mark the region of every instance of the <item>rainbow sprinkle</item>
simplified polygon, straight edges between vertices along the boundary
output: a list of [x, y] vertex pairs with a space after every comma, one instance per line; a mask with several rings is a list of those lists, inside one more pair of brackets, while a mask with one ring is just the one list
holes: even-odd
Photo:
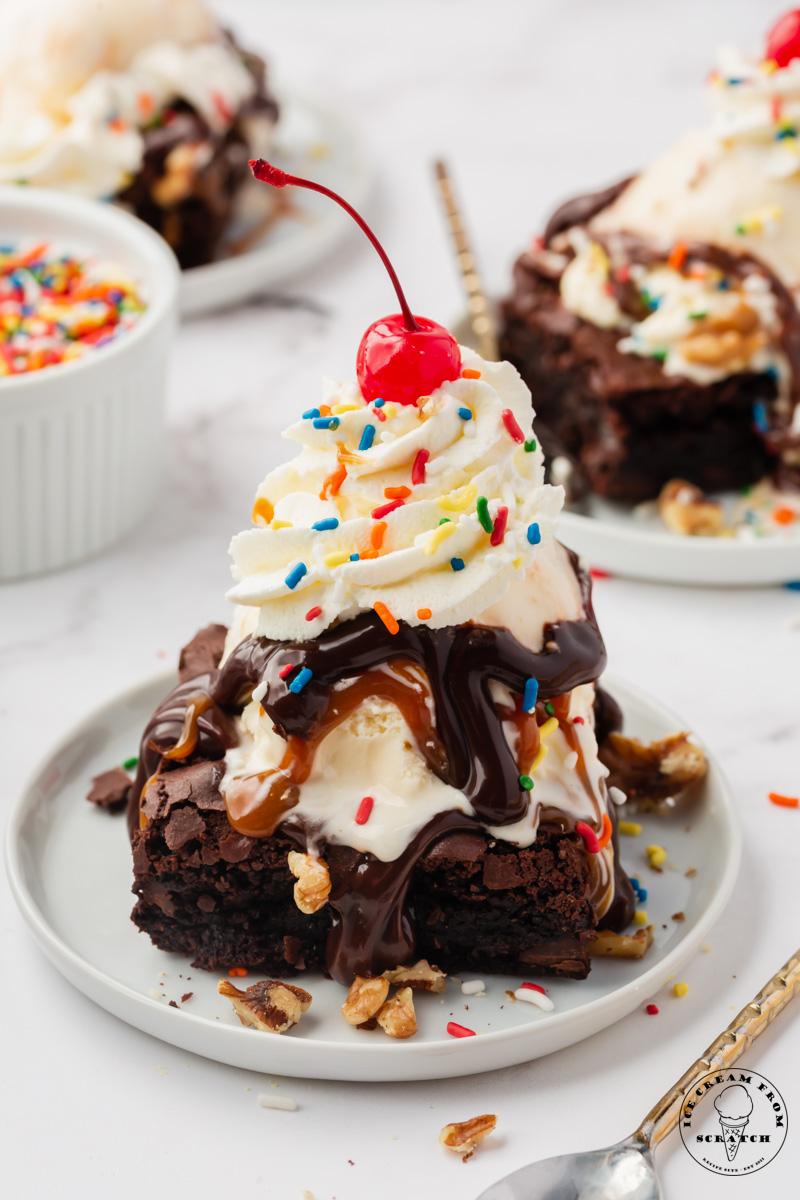
[[458, 572], [464, 570], [465, 566], [464, 560], [458, 557], [454, 557], [450, 559], [450, 565], [453, 571]]
[[338, 518], [323, 518], [312, 524], [312, 530], [320, 532], [334, 530], [339, 527], [339, 522]]
[[293, 590], [307, 573], [307, 565], [302, 562], [298, 562], [292, 569], [286, 577], [284, 582], [289, 589]]
[[523, 712], [529, 713], [533, 712], [536, 706], [539, 688], [538, 680], [530, 676], [526, 681], [524, 687], [522, 703]]
[[289, 691], [295, 694], [300, 694], [313, 677], [313, 673], [308, 667], [303, 667], [298, 673], [289, 685]]
[[358, 447], [359, 452], [366, 451], [372, 447], [374, 440], [376, 429], [374, 425], [368, 424], [363, 428]]
[[46, 242], [24, 250], [8, 245], [0, 246], [0, 376], [18, 375], [81, 358], [90, 349], [105, 346], [134, 325], [146, 307], [133, 282], [93, 260], [54, 254]]

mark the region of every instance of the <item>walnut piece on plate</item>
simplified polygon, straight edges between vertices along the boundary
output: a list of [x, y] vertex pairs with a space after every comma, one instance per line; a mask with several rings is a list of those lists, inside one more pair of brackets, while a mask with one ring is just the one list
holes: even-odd
[[383, 977], [392, 984], [406, 986], [416, 990], [439, 994], [445, 990], [447, 975], [437, 967], [430, 964], [425, 958], [413, 965], [400, 967], [383, 972]]
[[632, 933], [618, 933], [611, 930], [602, 930], [597, 932], [589, 945], [589, 952], [592, 957], [615, 957], [633, 959], [641, 959], [653, 943], [653, 927], [649, 925]]
[[404, 987], [383, 1005], [376, 1019], [378, 1024], [388, 1036], [398, 1040], [404, 1040], [414, 1035], [417, 1030], [417, 1023], [411, 987]]
[[356, 976], [351, 985], [341, 1011], [346, 1021], [356, 1027], [374, 1027], [374, 1021], [384, 1004], [389, 993], [389, 981], [384, 977], [366, 977]]
[[608, 784], [623, 791], [632, 807], [650, 808], [667, 801], [675, 802], [706, 776], [707, 760], [702, 749], [690, 741], [688, 732], [679, 732], [650, 743], [627, 737], [617, 732], [612, 732], [601, 744], [599, 750], [600, 759], [609, 770]]
[[722, 507], [718, 502], [708, 499], [700, 489], [688, 481], [675, 479], [666, 483], [662, 489], [658, 499], [658, 511], [665, 526], [672, 532], [685, 536], [720, 536], [726, 532]]
[[443, 1127], [439, 1136], [440, 1143], [449, 1150], [462, 1155], [462, 1161], [468, 1161], [472, 1156], [478, 1144], [496, 1128], [497, 1120], [495, 1114], [483, 1114], [462, 1122], [452, 1123]]
[[242, 991], [226, 980], [221, 980], [218, 985], [218, 993], [230, 999], [233, 1007], [242, 1024], [264, 1032], [281, 1034], [296, 1025], [312, 1003], [312, 995], [300, 987], [274, 980], [259, 981]]

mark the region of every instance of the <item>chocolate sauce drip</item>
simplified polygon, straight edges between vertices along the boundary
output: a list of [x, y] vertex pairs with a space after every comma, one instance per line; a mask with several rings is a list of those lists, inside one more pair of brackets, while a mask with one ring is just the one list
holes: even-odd
[[558, 234], [577, 225], [585, 225], [595, 216], [613, 203], [637, 176], [631, 175], [601, 190], [572, 197], [563, 203], [553, 212], [546, 225], [543, 236], [546, 246]]
[[[441, 779], [466, 795], [478, 820], [487, 825], [508, 825], [523, 818], [529, 803], [528, 794], [519, 786], [519, 769], [490, 694], [490, 682], [495, 679], [520, 694], [529, 676], [538, 679], [540, 700], [545, 701], [598, 678], [605, 664], [605, 649], [589, 602], [586, 620], [555, 623], [545, 629], [545, 648], [538, 654], [527, 649], [506, 629], [470, 624], [438, 629], [401, 623], [398, 633], [392, 636], [375, 614], [365, 614], [331, 629], [312, 641], [290, 643], [252, 637], [240, 644], [225, 663], [212, 694], [215, 701], [223, 709], [239, 711], [257, 685], [267, 684], [261, 704], [281, 736], [309, 739], [326, 712], [333, 687], [395, 659], [411, 660], [425, 670], [434, 701], [437, 734], [446, 755], [425, 753], [429, 766]], [[302, 693], [294, 695], [280, 676], [282, 667], [300, 662], [314, 674]]]

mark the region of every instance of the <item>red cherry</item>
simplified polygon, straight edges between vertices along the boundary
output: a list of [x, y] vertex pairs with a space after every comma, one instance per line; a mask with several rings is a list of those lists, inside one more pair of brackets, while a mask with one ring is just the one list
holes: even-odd
[[323, 185], [287, 173], [262, 159], [248, 162], [254, 178], [280, 189], [290, 184], [318, 192], [334, 200], [354, 219], [377, 251], [390, 277], [402, 312], [374, 322], [365, 332], [357, 353], [357, 373], [363, 396], [367, 402], [380, 398], [406, 405], [415, 404], [420, 397], [428, 395], [443, 383], [458, 377], [461, 370], [460, 348], [452, 335], [442, 326], [427, 318], [414, 316], [409, 307], [394, 269], [381, 244], [359, 213], [339, 195]]
[[357, 352], [357, 373], [363, 396], [367, 402], [380, 398], [403, 404], [415, 404], [420, 397], [428, 395], [446, 381], [458, 378], [461, 371], [460, 349], [456, 341], [442, 325], [425, 317], [415, 316], [416, 330], [408, 330], [401, 313], [377, 320], [366, 330]]
[[771, 28], [767, 36], [765, 57], [769, 60], [773, 60], [783, 69], [793, 60], [800, 57], [800, 8], [789, 11], [780, 17]]

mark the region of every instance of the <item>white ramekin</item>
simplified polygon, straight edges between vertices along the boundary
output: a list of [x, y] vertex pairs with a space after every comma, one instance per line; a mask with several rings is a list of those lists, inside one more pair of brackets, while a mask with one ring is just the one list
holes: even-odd
[[99, 552], [134, 527], [156, 495], [164, 456], [163, 419], [168, 351], [175, 332], [179, 268], [166, 243], [141, 221], [111, 206], [47, 190], [8, 186], [0, 188], [0, 244], [28, 244], [38, 241], [51, 242], [55, 251], [110, 260], [137, 282], [148, 307], [136, 324], [107, 346], [89, 351], [83, 358], [23, 375], [0, 377], [0, 581], [58, 569]]

